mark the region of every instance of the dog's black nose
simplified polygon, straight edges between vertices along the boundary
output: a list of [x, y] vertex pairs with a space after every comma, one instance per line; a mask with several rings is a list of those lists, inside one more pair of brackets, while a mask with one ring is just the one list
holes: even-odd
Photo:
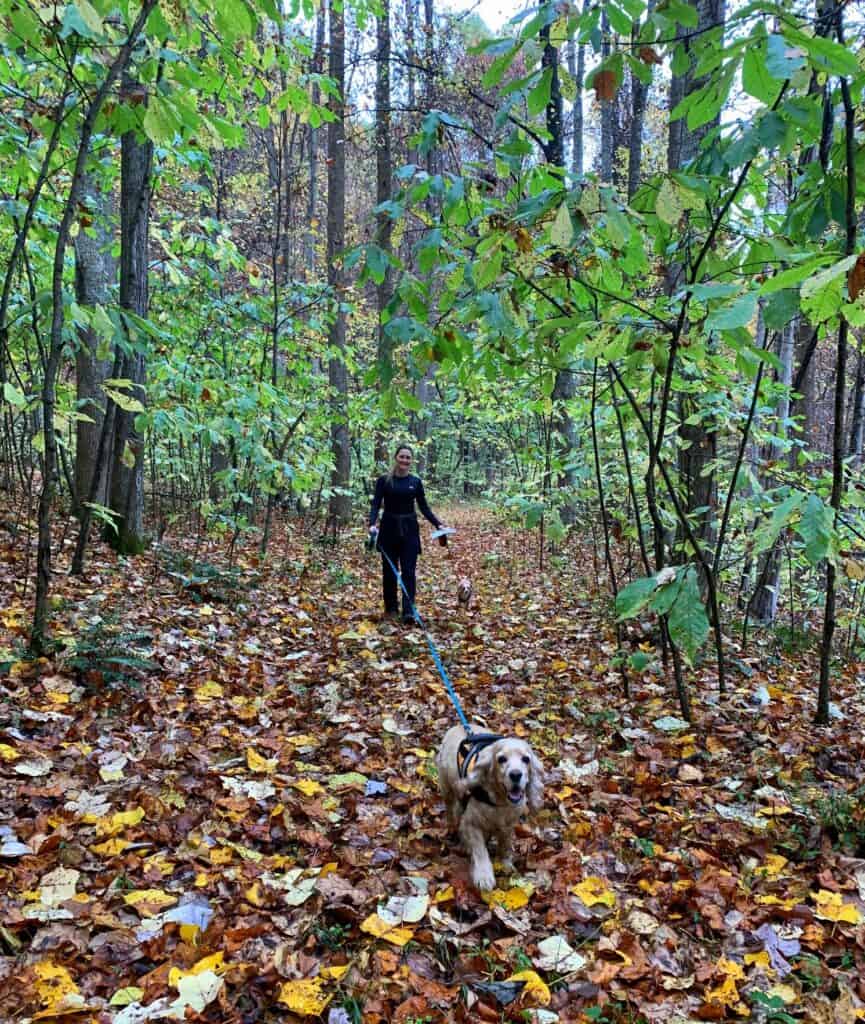
[[522, 770], [513, 770], [509, 772], [509, 777], [514, 785], [519, 784], [522, 778]]

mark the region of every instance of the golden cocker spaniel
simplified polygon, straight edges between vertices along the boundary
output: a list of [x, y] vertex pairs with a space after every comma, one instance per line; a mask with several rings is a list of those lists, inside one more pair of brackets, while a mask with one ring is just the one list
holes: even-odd
[[513, 831], [520, 818], [527, 813], [537, 812], [542, 807], [544, 774], [540, 761], [525, 741], [513, 738], [499, 738], [478, 750], [461, 773], [460, 766], [465, 750], [460, 748], [467, 736], [463, 726], [453, 726], [446, 734], [436, 757], [439, 784], [451, 826], [457, 827], [461, 841], [470, 858], [470, 878], [475, 887], [482, 891], [495, 888], [495, 876], [487, 845], [488, 840], [495, 839], [503, 870], [513, 872]]

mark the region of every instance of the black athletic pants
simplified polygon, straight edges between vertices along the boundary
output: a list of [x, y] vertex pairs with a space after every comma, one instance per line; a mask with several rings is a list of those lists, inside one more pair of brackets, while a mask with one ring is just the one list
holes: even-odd
[[[400, 571], [404, 585], [413, 604], [415, 599], [416, 587], [416, 567], [420, 549], [419, 536], [415, 530], [403, 536], [387, 536], [379, 539], [379, 546]], [[399, 609], [399, 595], [401, 591], [393, 569], [383, 555], [382, 560], [382, 575], [384, 603], [386, 613], [397, 614]], [[412, 608], [403, 591], [402, 600], [403, 616], [413, 615]]]

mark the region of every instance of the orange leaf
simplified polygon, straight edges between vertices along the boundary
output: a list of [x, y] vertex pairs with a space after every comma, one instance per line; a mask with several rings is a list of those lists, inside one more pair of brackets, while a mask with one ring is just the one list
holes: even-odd
[[610, 101], [614, 99], [617, 89], [617, 81], [615, 73], [612, 70], [598, 70], [593, 76], [591, 86], [595, 91], [597, 99], [603, 101]]
[[849, 272], [848, 277], [848, 292], [850, 301], [855, 301], [865, 288], [865, 253], [861, 253], [856, 262]]

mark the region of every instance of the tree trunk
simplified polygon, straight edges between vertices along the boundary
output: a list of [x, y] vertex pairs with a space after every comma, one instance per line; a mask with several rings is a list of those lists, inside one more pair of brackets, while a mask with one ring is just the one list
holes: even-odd
[[[307, 229], [304, 240], [304, 263], [308, 281], [313, 280], [315, 269], [315, 248], [318, 200], [318, 179], [319, 129], [310, 123], [308, 138], [308, 166], [309, 182], [307, 204]], [[318, 7], [316, 16], [315, 47], [312, 65], [314, 73], [320, 73], [323, 69], [323, 57], [326, 7], [322, 2]], [[317, 106], [320, 102], [320, 87], [314, 82], [312, 88], [312, 102]]]
[[[643, 132], [649, 84], [641, 81], [638, 76], [631, 73], [631, 122], [628, 146], [629, 151], [627, 193], [630, 202], [640, 185], [642, 164]], [[636, 45], [639, 33], [639, 26], [635, 23], [632, 35], [632, 48]], [[654, 6], [654, 0], [649, 0], [647, 14], [651, 16]]]
[[76, 158], [56, 239], [52, 270], [52, 316], [49, 345], [41, 396], [45, 445], [42, 486], [39, 501], [35, 605], [31, 637], [31, 650], [40, 655], [47, 649], [47, 611], [52, 567], [51, 518], [57, 471], [57, 442], [55, 431], [56, 380], [63, 348], [63, 274], [67, 247], [73, 218], [76, 214], [94, 127], [107, 95], [128, 63], [134, 46], [150, 13], [156, 5], [156, 0], [145, 0], [125, 43], [120, 47], [88, 107], [82, 123]]
[[[121, 142], [121, 211], [120, 307], [139, 317], [146, 318], [148, 311], [148, 238], [153, 156], [153, 142], [138, 137], [132, 129], [123, 135]], [[135, 422], [138, 413], [118, 408], [112, 445], [109, 504], [116, 517], [113, 529], [106, 530], [106, 540], [121, 554], [135, 554], [144, 549], [143, 524], [143, 475], [144, 453], [143, 437]], [[126, 393], [143, 404], [145, 397], [146, 361], [139, 332], [129, 327], [127, 335], [132, 347], [124, 358], [121, 376], [134, 385]]]
[[[690, 51], [690, 40], [704, 34], [714, 27], [720, 28], [718, 46], [722, 45], [722, 37], [725, 18], [725, 0], [695, 0], [693, 6], [697, 8], [698, 22], [692, 32], [681, 30], [681, 45], [689, 55], [688, 68], [680, 75], [672, 75], [669, 98], [670, 111], [674, 110], [681, 101], [706, 83], [707, 76], [697, 77], [694, 73], [695, 62]], [[687, 129], [685, 117], [669, 122], [668, 153], [668, 169], [678, 170], [696, 157], [703, 139], [720, 124], [720, 112], [714, 119], [694, 130]]]
[[[599, 174], [602, 183], [611, 183], [613, 176], [613, 164], [615, 141], [615, 99], [601, 99], [600, 104], [600, 125], [601, 131], [599, 161]], [[611, 44], [610, 39], [610, 27], [606, 12], [602, 16], [602, 46], [601, 51], [602, 61], [610, 55]]]
[[[392, 188], [391, 116], [391, 93], [390, 70], [391, 47], [390, 10], [389, 0], [382, 0], [380, 13], [377, 18], [376, 86], [375, 90], [376, 108], [375, 140], [376, 154], [376, 205], [384, 204], [390, 197]], [[376, 285], [378, 361], [381, 366], [390, 358], [390, 345], [385, 329], [385, 311], [391, 297], [392, 277], [391, 267], [388, 262], [385, 268], [383, 279]], [[392, 220], [387, 213], [378, 213], [376, 225], [376, 243], [389, 257], [391, 250]], [[376, 465], [383, 463], [387, 457], [384, 435], [379, 431], [376, 437], [374, 458]]]
[[[76, 422], [76, 444], [74, 478], [76, 511], [79, 515], [82, 504], [90, 499], [92, 475], [98, 470], [102, 478], [95, 492], [95, 503], [105, 505], [105, 465], [96, 466], [106, 398], [102, 384], [111, 373], [112, 359], [108, 339], [101, 339], [92, 327], [78, 330], [78, 345], [75, 351], [77, 411], [87, 417]], [[90, 227], [80, 230], [74, 241], [76, 299], [81, 306], [104, 306], [109, 302], [117, 270], [116, 262], [111, 252], [115, 231], [115, 212], [112, 195], [105, 193], [89, 174], [82, 183], [82, 194], [87, 197], [93, 223]], [[103, 355], [101, 348], [109, 349]]]
[[[694, 400], [684, 395], [680, 402], [680, 420], [679, 433], [683, 443], [678, 456], [680, 483], [686, 495], [685, 509], [694, 526], [694, 534], [706, 550], [714, 547], [717, 498], [717, 483], [713, 466], [717, 453], [717, 426], [711, 417], [703, 416], [694, 424], [685, 422], [691, 415], [700, 415], [699, 399]], [[702, 139], [720, 124], [720, 112], [709, 123], [693, 130], [688, 129], [684, 119], [671, 122], [668, 144], [668, 171], [676, 171], [696, 157]], [[718, 26], [723, 31], [725, 0], [697, 0], [698, 24], [694, 30], [695, 35], [709, 30], [711, 26]], [[690, 53], [688, 67], [682, 74], [673, 76], [670, 91], [671, 108], [705, 83], [705, 78], [696, 78], [693, 72], [694, 62]], [[681, 46], [688, 50], [690, 37], [687, 33]], [[671, 273], [671, 282], [679, 278], [680, 268]]]
[[583, 104], [583, 79], [585, 72], [585, 45], [577, 42], [574, 36], [569, 40], [567, 57], [568, 61], [568, 69], [574, 84], [575, 94], [572, 111], [573, 127], [571, 171], [574, 179], [582, 179], [584, 166], [584, 150], [583, 139], [584, 127]]
[[351, 510], [350, 483], [350, 442], [347, 405], [348, 383], [345, 360], [346, 322], [343, 306], [345, 285], [343, 257], [345, 234], [345, 23], [343, 7], [331, 0], [329, 7], [330, 37], [329, 74], [337, 90], [337, 95], [331, 98], [330, 109], [336, 118], [328, 124], [328, 189], [327, 242], [328, 282], [333, 310], [329, 334], [330, 346], [334, 353], [329, 362], [329, 380], [331, 391], [331, 448], [333, 460], [328, 516], [328, 529], [335, 535], [348, 522]]

